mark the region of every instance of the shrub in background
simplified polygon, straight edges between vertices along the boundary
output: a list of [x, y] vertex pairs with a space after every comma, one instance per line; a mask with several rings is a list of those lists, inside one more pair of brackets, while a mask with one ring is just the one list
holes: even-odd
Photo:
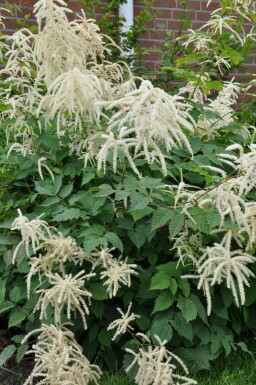
[[7, 134], [8, 148], [1, 150], [2, 177], [5, 181], [1, 198], [2, 220], [1, 225], [1, 297], [0, 310], [10, 327], [21, 329], [2, 354], [2, 362], [17, 350], [18, 361], [26, 353], [30, 336], [39, 331], [38, 341], [32, 349], [36, 358], [35, 369], [25, 384], [31, 384], [38, 376], [43, 384], [87, 384], [90, 379], [97, 382], [100, 374], [99, 364], [103, 363], [113, 370], [123, 365], [138, 384], [193, 384], [193, 380], [175, 373], [176, 362], [187, 370], [180, 358], [203, 369], [225, 349], [226, 354], [238, 347], [247, 350], [241, 333], [254, 328], [255, 298], [255, 174], [254, 115], [234, 111], [239, 94], [252, 95], [253, 79], [244, 84], [221, 78], [233, 62], [232, 49], [219, 52], [224, 37], [240, 47], [241, 61], [245, 61], [249, 50], [243, 50], [246, 45], [254, 46], [254, 31], [247, 35], [241, 28], [242, 18], [254, 18], [255, 12], [250, 1], [235, 1], [215, 12], [202, 30], [190, 33], [183, 44], [201, 61], [212, 55], [213, 62], [190, 69], [191, 59], [182, 58], [171, 71], [189, 81], [176, 95], [153, 86], [150, 81], [133, 76], [127, 63], [109, 61], [112, 47], [118, 49], [112, 39], [100, 34], [97, 25], [82, 14], [76, 21], [68, 21], [67, 16], [70, 12], [63, 2], [39, 0], [34, 9], [38, 23], [38, 34], [22, 28], [1, 45], [6, 64], [2, 71], [1, 132]]

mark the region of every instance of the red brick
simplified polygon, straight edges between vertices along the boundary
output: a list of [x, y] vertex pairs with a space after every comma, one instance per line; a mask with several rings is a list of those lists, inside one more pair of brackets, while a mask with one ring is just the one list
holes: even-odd
[[171, 30], [180, 30], [182, 23], [180, 20], [169, 20], [168, 23], [168, 29]]
[[209, 13], [210, 13], [220, 7], [220, 2], [211, 2], [208, 6], [207, 8], [207, 2], [201, 2], [201, 10], [209, 11]]
[[198, 11], [200, 12], [196, 12], [196, 17], [198, 21], [208, 21], [210, 18], [211, 17], [209, 12], [202, 12]]

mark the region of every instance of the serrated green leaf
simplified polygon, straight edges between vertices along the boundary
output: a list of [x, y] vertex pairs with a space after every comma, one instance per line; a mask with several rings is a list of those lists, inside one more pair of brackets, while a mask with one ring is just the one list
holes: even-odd
[[55, 196], [52, 180], [45, 180], [41, 181], [35, 181], [35, 189], [39, 194], [44, 195], [51, 196]]
[[174, 298], [170, 291], [163, 291], [165, 292], [161, 292], [161, 294], [155, 299], [155, 303], [154, 308], [152, 313], [156, 313], [156, 312], [165, 310], [169, 308], [173, 304], [174, 300]]
[[15, 326], [19, 325], [26, 317], [28, 315], [25, 312], [20, 309], [16, 308], [17, 309], [13, 309], [10, 315], [9, 320], [8, 326], [9, 328]]
[[173, 336], [173, 332], [172, 328], [170, 324], [171, 312], [167, 310], [156, 314], [153, 319], [152, 325], [150, 329], [150, 333], [153, 338], [153, 340], [155, 335], [159, 336], [161, 340], [165, 340], [169, 341], [171, 340]]
[[187, 323], [195, 319], [197, 315], [197, 309], [194, 303], [189, 299], [182, 297], [180, 297], [179, 296], [177, 305], [180, 310], [181, 310], [182, 314], [185, 319]]
[[105, 329], [103, 329], [99, 332], [98, 337], [98, 341], [104, 346], [110, 346], [111, 344], [111, 340], [112, 336], [111, 332]]
[[181, 347], [177, 349], [176, 350], [176, 354], [184, 360], [197, 365], [195, 366], [201, 369], [210, 369], [210, 365], [209, 361], [217, 357], [212, 354], [210, 349], [209, 346], [198, 346], [194, 348], [185, 348]]
[[210, 227], [208, 221], [207, 216], [204, 210], [198, 207], [192, 207], [187, 210], [193, 219], [193, 222], [190, 218], [187, 222], [188, 226], [194, 230], [198, 230], [201, 232], [208, 234], [210, 230]]
[[171, 221], [169, 223], [169, 232], [170, 238], [174, 238], [182, 229], [184, 225], [185, 220], [185, 216], [183, 214], [176, 212], [175, 211]]
[[54, 205], [60, 202], [60, 198], [58, 197], [53, 197], [45, 199], [41, 204], [40, 202], [40, 206], [47, 207]]
[[159, 209], [155, 210], [152, 218], [152, 230], [155, 230], [163, 226], [167, 223], [172, 219], [174, 215], [174, 211], [168, 210], [169, 209], [157, 208]]
[[207, 221], [210, 227], [210, 229], [213, 229], [215, 227], [219, 227], [219, 226], [221, 222], [221, 217], [219, 213], [217, 212], [208, 212], [207, 215]]
[[169, 288], [170, 284], [170, 277], [166, 274], [163, 272], [159, 272], [155, 274], [151, 279], [150, 289], [148, 290], [161, 290]]
[[73, 188], [73, 183], [70, 183], [70, 184], [63, 186], [60, 190], [58, 194], [58, 196], [62, 198], [65, 198], [72, 192]]
[[103, 246], [105, 242], [105, 238], [101, 238], [97, 237], [98, 238], [85, 239], [85, 241], [83, 243], [84, 250], [88, 253], [95, 249], [99, 246]]
[[193, 294], [191, 294], [189, 298], [193, 302], [197, 309], [197, 313], [198, 315], [207, 326], [208, 324], [208, 319], [205, 307], [199, 299], [197, 295]]
[[171, 324], [178, 333], [180, 335], [184, 337], [190, 341], [192, 341], [193, 337], [193, 331], [191, 323], [187, 323], [185, 319], [180, 312], [178, 315], [177, 313], [174, 319], [170, 321], [171, 323]]
[[120, 250], [121, 253], [123, 253], [123, 244], [120, 238], [116, 233], [112, 232], [109, 232], [105, 234], [105, 237], [107, 240], [109, 242], [116, 248]]
[[132, 212], [134, 210], [141, 210], [145, 208], [151, 201], [151, 198], [149, 197], [145, 197], [144, 195], [134, 192], [131, 196], [131, 207], [130, 211]]
[[14, 346], [13, 344], [8, 346], [3, 349], [0, 355], [0, 367], [2, 367], [6, 362], [14, 353], [16, 350], [15, 344]]
[[170, 280], [170, 290], [173, 295], [174, 297], [177, 291], [178, 287], [178, 285], [176, 279], [172, 278]]
[[2, 279], [0, 282], [0, 302], [4, 301], [6, 292], [6, 279]]
[[178, 285], [181, 290], [183, 294], [186, 298], [189, 296], [190, 292], [190, 285], [188, 281], [188, 280], [180, 278], [179, 280], [178, 278]]
[[133, 243], [138, 249], [145, 243], [147, 239], [144, 233], [140, 232], [132, 231], [128, 231], [128, 236]]
[[0, 237], [0, 245], [13, 245], [18, 243], [20, 239], [16, 236], [11, 234], [1, 234]]
[[91, 172], [85, 172], [85, 174], [83, 176], [82, 182], [81, 186], [82, 186], [88, 183], [93, 179], [94, 179], [95, 175], [95, 173]]
[[20, 362], [24, 357], [29, 348], [29, 345], [25, 343], [25, 344], [20, 345], [17, 350], [16, 358], [18, 363], [20, 363]]
[[16, 335], [12, 337], [11, 336], [11, 340], [18, 344], [20, 344], [23, 339], [24, 339], [25, 335], [26, 334], [19, 334], [17, 335]]
[[0, 304], [0, 314], [5, 312], [15, 307], [15, 304], [9, 301], [5, 301], [1, 303]]
[[92, 342], [97, 338], [100, 328], [100, 325], [97, 323], [95, 323], [90, 327], [89, 332], [89, 341]]
[[146, 216], [150, 215], [154, 210], [154, 209], [150, 207], [146, 207], [144, 208], [139, 210], [135, 210], [131, 211], [131, 214], [135, 222], [139, 220], [140, 219], [144, 218]]
[[161, 271], [168, 275], [169, 277], [178, 278], [182, 275], [182, 273], [181, 266], [177, 266], [177, 262], [171, 261], [161, 265], [157, 266], [157, 270]]
[[89, 292], [91, 292], [92, 296], [93, 299], [100, 300], [106, 300], [108, 297], [108, 293], [107, 295], [106, 287], [102, 285], [104, 284], [98, 283], [94, 283], [88, 288]]
[[82, 216], [82, 212], [80, 209], [74, 208], [66, 208], [62, 213], [54, 215], [52, 219], [52, 220], [58, 222], [59, 222], [76, 219], [80, 218]]
[[16, 303], [17, 302], [22, 298], [21, 292], [19, 287], [15, 287], [10, 291], [9, 296], [9, 297], [11, 301]]

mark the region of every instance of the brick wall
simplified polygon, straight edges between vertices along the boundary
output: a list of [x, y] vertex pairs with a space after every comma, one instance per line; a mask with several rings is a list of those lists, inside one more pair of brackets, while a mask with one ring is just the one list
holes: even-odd
[[[149, 30], [141, 36], [140, 41], [141, 47], [157, 49], [162, 42], [167, 36], [168, 32], [173, 34], [173, 37], [177, 37], [181, 27], [180, 15], [184, 14], [184, 9], [180, 4], [181, 0], [156, 0], [151, 9], [153, 20], [149, 22], [147, 26], [154, 31]], [[7, 14], [5, 24], [7, 33], [11, 33], [17, 26], [17, 22], [22, 25], [25, 19], [27, 24], [33, 25], [35, 22], [33, 15], [33, 6], [37, 0], [6, 0], [7, 3], [14, 5], [14, 12], [11, 16]], [[219, 0], [212, 0], [211, 4], [207, 7], [208, 0], [188, 0], [185, 10], [186, 19], [191, 21], [191, 28], [196, 29], [203, 25], [209, 18], [210, 13], [218, 7], [220, 2]], [[155, 52], [151, 53], [146, 56], [147, 62], [147, 66], [153, 70], [157, 68], [160, 55]], [[143, 0], [134, 0], [134, 17], [138, 16], [140, 12], [144, 7]], [[70, 0], [67, 5], [73, 10], [78, 13], [81, 8], [81, 4], [75, 0]], [[256, 59], [251, 58], [246, 67], [249, 72], [256, 73]], [[94, 7], [92, 11], [96, 13], [97, 17], [101, 17], [104, 12], [102, 9], [98, 9]], [[5, 6], [4, 0], [0, 0], [0, 6]], [[246, 22], [245, 28], [251, 28], [250, 24]], [[101, 0], [101, 4], [107, 3], [108, 0]]]

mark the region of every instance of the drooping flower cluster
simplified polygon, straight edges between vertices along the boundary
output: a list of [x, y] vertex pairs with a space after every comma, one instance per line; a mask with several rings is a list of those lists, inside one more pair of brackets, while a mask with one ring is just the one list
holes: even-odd
[[21, 232], [22, 239], [15, 249], [13, 256], [13, 261], [15, 261], [16, 256], [21, 246], [24, 246], [28, 257], [30, 253], [29, 248], [30, 244], [35, 254], [37, 247], [41, 241], [45, 241], [46, 239], [51, 238], [51, 233], [48, 224], [44, 221], [40, 219], [44, 215], [42, 214], [37, 218], [30, 221], [26, 216], [23, 216], [20, 209], [18, 209], [19, 216], [13, 221], [12, 225], [11, 230], [17, 230]]
[[[179, 239], [177, 239], [174, 246], [177, 250], [180, 262], [184, 263], [185, 258], [193, 262], [195, 274], [186, 276], [186, 278], [199, 278], [197, 289], [203, 289], [207, 299], [208, 315], [211, 311], [211, 292], [210, 287], [224, 282], [226, 286], [232, 292], [236, 305], [244, 304], [245, 300], [244, 286], [250, 286], [249, 278], [254, 277], [254, 273], [246, 266], [255, 262], [255, 257], [249, 254], [256, 241], [256, 203], [252, 201], [246, 201], [246, 195], [256, 186], [255, 173], [255, 146], [251, 144], [247, 153], [238, 143], [227, 147], [227, 153], [219, 154], [219, 158], [225, 163], [232, 167], [237, 174], [229, 179], [223, 169], [208, 166], [208, 169], [219, 174], [223, 178], [214, 186], [209, 186], [208, 190], [196, 189], [182, 182], [177, 186], [168, 186], [170, 191], [175, 195], [176, 206], [181, 200], [182, 204], [182, 212], [195, 222], [188, 210], [196, 205], [202, 209], [212, 207], [217, 210], [220, 217], [219, 229], [213, 230], [212, 234], [225, 232], [221, 241], [205, 248], [199, 243], [194, 251], [188, 238], [189, 232], [184, 230]], [[236, 227], [231, 231], [227, 221], [229, 221]], [[229, 152], [239, 150], [239, 155], [230, 154]]]
[[104, 281], [103, 285], [107, 287], [107, 291], [110, 298], [114, 297], [119, 289], [121, 284], [130, 287], [131, 285], [131, 276], [137, 276], [140, 274], [135, 270], [138, 265], [127, 263], [127, 259], [123, 260], [114, 258], [111, 251], [115, 249], [104, 248], [98, 252], [91, 253], [92, 259], [92, 270], [94, 270], [97, 266], [101, 266], [105, 269], [100, 273], [100, 278]]
[[[14, 136], [15, 142], [10, 149], [20, 151], [25, 155], [33, 152], [33, 143], [26, 143], [26, 120], [28, 115], [43, 119], [46, 127], [55, 119], [59, 138], [65, 132], [70, 134], [69, 149], [85, 159], [85, 166], [88, 160], [97, 163], [98, 170], [106, 170], [106, 164], [112, 156], [113, 169], [116, 173], [118, 160], [126, 158], [134, 172], [140, 177], [140, 173], [135, 164], [135, 158], [144, 157], [150, 165], [155, 162], [160, 163], [163, 173], [167, 175], [166, 158], [174, 146], [185, 146], [193, 154], [187, 137], [194, 132], [195, 124], [189, 113], [191, 106], [180, 96], [171, 96], [163, 90], [154, 87], [150, 82], [137, 78], [139, 84], [137, 88], [128, 65], [122, 62], [110, 63], [106, 57], [111, 55], [110, 46], [115, 44], [111, 39], [100, 33], [97, 25], [82, 13], [76, 20], [70, 21], [67, 17], [70, 11], [63, 0], [39, 0], [33, 8], [38, 24], [39, 31], [36, 35], [26, 29], [21, 30], [8, 38], [10, 46], [6, 52], [7, 62], [2, 72], [6, 78], [5, 83], [8, 89], [4, 91], [6, 103], [9, 107], [4, 113], [4, 117], [15, 117], [15, 123], [10, 124], [9, 130]], [[104, 113], [105, 108], [112, 111], [112, 117]], [[33, 137], [33, 130], [30, 126], [29, 137]]]
[[32, 385], [36, 384], [45, 385], [87, 385], [92, 382], [97, 385], [101, 374], [100, 368], [96, 365], [92, 365], [83, 354], [82, 349], [76, 342], [73, 333], [63, 326], [62, 327], [53, 325], [42, 325], [41, 329], [35, 330], [28, 334], [22, 342], [24, 343], [30, 337], [35, 334], [39, 333], [37, 341], [32, 347], [32, 350], [27, 353], [29, 354], [33, 354], [35, 363], [32, 372], [23, 385]]
[[138, 353], [136, 353], [132, 350], [127, 348], [124, 350], [134, 356], [134, 360], [132, 362], [126, 369], [127, 373], [136, 363], [139, 367], [139, 368], [135, 378], [136, 385], [188, 385], [197, 384], [197, 382], [187, 377], [175, 373], [177, 367], [173, 362], [177, 362], [182, 368], [187, 376], [188, 372], [188, 369], [180, 358], [168, 350], [167, 350], [166, 346], [167, 341], [161, 341], [159, 337], [155, 335], [158, 346], [153, 346], [148, 337], [141, 333], [137, 333], [137, 336], [142, 338], [147, 345], [140, 347]]
[[[189, 46], [193, 47], [193, 50], [204, 54], [204, 59], [201, 64], [207, 64], [216, 66], [222, 76], [224, 71], [230, 69], [232, 64], [230, 58], [229, 53], [223, 49], [221, 38], [223, 34], [229, 34], [230, 43], [234, 45], [234, 54], [237, 50], [237, 45], [242, 47], [248, 43], [255, 41], [256, 35], [254, 19], [256, 11], [255, 1], [251, 0], [232, 0], [228, 3], [224, 2], [224, 6], [217, 9], [211, 13], [210, 18], [205, 24], [196, 31], [190, 29], [186, 40], [183, 44], [186, 48]], [[249, 22], [253, 25], [249, 33], [243, 26], [244, 22]], [[237, 51], [237, 60], [239, 60], [239, 54]], [[207, 3], [210, 4], [211, 0]], [[243, 22], [241, 24], [241, 18]]]
[[255, 274], [246, 266], [255, 262], [256, 258], [247, 253], [242, 250], [232, 250], [231, 245], [232, 238], [237, 238], [236, 233], [234, 237], [232, 231], [228, 231], [224, 236], [220, 243], [215, 243], [214, 245], [203, 250], [203, 255], [197, 260], [193, 258], [194, 263], [196, 267], [196, 271], [195, 275], [184, 276], [183, 278], [195, 278], [199, 279], [197, 287], [199, 289], [203, 289], [207, 299], [207, 312], [210, 316], [212, 306], [210, 290], [210, 286], [218, 285], [225, 281], [227, 288], [231, 290], [237, 306], [245, 304], [245, 294], [244, 285], [249, 287], [250, 285], [248, 279], [251, 277], [255, 277]]
[[111, 330], [116, 329], [116, 331], [113, 337], [112, 338], [113, 342], [119, 335], [126, 333], [129, 330], [133, 330], [133, 327], [129, 324], [137, 318], [140, 318], [140, 316], [133, 313], [129, 314], [131, 309], [132, 303], [130, 303], [128, 307], [127, 312], [125, 313], [119, 308], [117, 308], [117, 311], [121, 314], [121, 318], [117, 319], [110, 323], [110, 324], [107, 329], [107, 330]]
[[90, 298], [92, 295], [89, 291], [84, 288], [85, 282], [95, 275], [94, 273], [86, 274], [83, 270], [74, 276], [66, 274], [62, 277], [56, 273], [45, 273], [45, 275], [52, 287], [48, 289], [41, 289], [36, 292], [41, 294], [34, 311], [41, 309], [40, 315], [40, 319], [47, 318], [47, 309], [49, 305], [52, 305], [54, 312], [54, 322], [57, 326], [61, 324], [61, 316], [65, 307], [66, 309], [67, 318], [71, 320], [71, 311], [78, 310], [82, 318], [85, 330], [87, 327], [85, 315], [89, 315], [89, 309], [84, 299], [87, 298], [90, 305]]
[[207, 139], [211, 139], [218, 135], [220, 130], [226, 127], [234, 121], [234, 111], [232, 107], [237, 101], [240, 91], [240, 85], [238, 82], [234, 82], [234, 78], [230, 81], [223, 82], [223, 88], [213, 100], [211, 98], [203, 93], [202, 89], [206, 81], [209, 81], [209, 75], [206, 74], [201, 76], [196, 80], [190, 82], [184, 87], [180, 91], [181, 94], [188, 94], [191, 100], [204, 106], [204, 112], [199, 116], [197, 124], [196, 134]]

